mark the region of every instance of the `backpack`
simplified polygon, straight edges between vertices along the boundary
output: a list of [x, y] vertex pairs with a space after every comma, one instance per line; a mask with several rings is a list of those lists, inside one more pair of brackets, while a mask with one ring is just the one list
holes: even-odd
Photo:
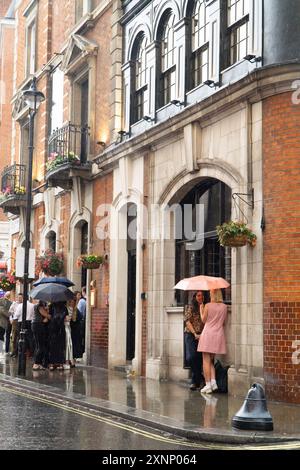
[[224, 367], [219, 360], [217, 360], [214, 365], [215, 366], [216, 380], [218, 388], [218, 392], [223, 393], [227, 393], [228, 391], [228, 370], [230, 366], [226, 366]]

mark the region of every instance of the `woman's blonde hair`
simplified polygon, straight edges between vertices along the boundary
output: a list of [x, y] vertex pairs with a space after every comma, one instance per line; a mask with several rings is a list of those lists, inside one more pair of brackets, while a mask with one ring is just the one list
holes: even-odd
[[223, 301], [223, 297], [221, 289], [210, 290], [210, 300], [217, 303], [222, 303]]

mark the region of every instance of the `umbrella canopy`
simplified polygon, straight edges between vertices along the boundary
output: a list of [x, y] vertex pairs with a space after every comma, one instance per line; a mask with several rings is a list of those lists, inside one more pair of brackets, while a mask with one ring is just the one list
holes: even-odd
[[30, 293], [30, 297], [47, 302], [63, 302], [74, 298], [74, 294], [65, 286], [60, 284], [52, 283], [48, 283], [35, 287]]
[[174, 287], [174, 289], [185, 290], [211, 290], [230, 287], [230, 284], [226, 280], [220, 277], [216, 277], [200, 275], [193, 277], [184, 279], [178, 282]]
[[45, 284], [50, 283], [54, 283], [63, 285], [67, 287], [70, 287], [75, 285], [72, 281], [65, 277], [44, 277], [33, 283], [33, 285], [34, 287]]

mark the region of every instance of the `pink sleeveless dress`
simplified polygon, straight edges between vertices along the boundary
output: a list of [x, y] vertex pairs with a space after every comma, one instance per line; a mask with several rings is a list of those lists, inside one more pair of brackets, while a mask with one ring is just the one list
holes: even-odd
[[198, 351], [216, 354], [226, 354], [226, 342], [225, 338], [224, 325], [227, 315], [227, 306], [222, 303], [211, 303], [207, 304], [208, 314], [206, 322], [198, 343]]

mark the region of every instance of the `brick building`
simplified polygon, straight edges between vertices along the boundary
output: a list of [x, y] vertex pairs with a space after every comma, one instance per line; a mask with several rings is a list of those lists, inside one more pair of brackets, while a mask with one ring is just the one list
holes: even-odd
[[[228, 352], [224, 360], [229, 366], [229, 393], [244, 394], [255, 380], [263, 383], [272, 398], [296, 403], [300, 401], [299, 343], [300, 305], [299, 276], [299, 168], [297, 157], [299, 146], [299, 76], [300, 16], [297, 0], [112, 0], [67, 0], [16, 0], [10, 4], [11, 21], [14, 25], [12, 91], [11, 151], [9, 157], [11, 168], [2, 174], [2, 185], [10, 177], [18, 177], [18, 187], [23, 186], [28, 158], [28, 110], [23, 106], [22, 93], [36, 75], [38, 88], [47, 97], [36, 117], [32, 227], [32, 242], [38, 254], [50, 247], [64, 254], [65, 274], [73, 280], [78, 288], [85, 284], [94, 286], [95, 301], [88, 307], [87, 328], [87, 362], [112, 368], [130, 364], [137, 373], [156, 379], [187, 379], [189, 372], [184, 366], [183, 329], [183, 305], [187, 298], [172, 288], [180, 278], [201, 274], [226, 277], [232, 284], [225, 297], [231, 309], [226, 327]], [[257, 235], [257, 247], [222, 248], [217, 241], [216, 225], [230, 219], [243, 219]], [[12, 252], [24, 242], [25, 198], [20, 194], [0, 202], [2, 209], [9, 214]], [[204, 226], [183, 227], [181, 235], [176, 232], [180, 211], [187, 204], [195, 214], [199, 203], [204, 209]], [[86, 272], [76, 265], [77, 255], [86, 252], [102, 253], [107, 261], [99, 270]]]
[[[88, 321], [86, 344], [87, 361], [100, 365], [107, 364], [107, 357], [108, 277], [105, 265], [99, 272], [87, 270], [77, 266], [76, 261], [79, 255], [105, 249], [96, 239], [93, 229], [97, 207], [93, 197], [93, 186], [94, 171], [92, 161], [101, 146], [110, 144], [110, 126], [113, 121], [110, 110], [111, 68], [111, 23], [113, 2], [106, 0], [69, 0], [62, 2], [58, 0], [19, 0], [11, 2], [10, 10], [15, 26], [14, 34], [10, 42], [13, 49], [12, 60], [13, 72], [5, 77], [12, 87], [12, 119], [7, 117], [7, 125], [12, 126], [10, 151], [5, 154], [10, 165], [2, 172], [2, 192], [11, 187], [11, 195], [0, 202], [3, 210], [9, 215], [12, 259], [16, 258], [16, 248], [23, 245], [26, 208], [26, 197], [24, 193], [29, 154], [28, 148], [29, 134], [28, 112], [22, 94], [31, 84], [33, 75], [37, 80], [37, 87], [47, 98], [38, 111], [35, 120], [35, 134], [33, 168], [33, 208], [31, 218], [31, 241], [38, 257], [49, 248], [64, 255], [64, 274], [71, 278], [79, 291], [83, 285], [98, 284], [92, 319], [88, 314]], [[111, 178], [104, 176], [95, 183], [95, 194], [99, 200], [111, 202]]]
[[[10, 164], [11, 130], [12, 121], [11, 120], [11, 105], [10, 101], [12, 97], [12, 88], [13, 62], [13, 48], [15, 29], [15, 23], [13, 18], [11, 18], [11, 13], [9, 9], [11, 2], [10, 0], [2, 0], [0, 3], [0, 169], [2, 170], [5, 166]], [[0, 250], [3, 267], [7, 265], [7, 260], [10, 256], [9, 239], [9, 223], [7, 217], [0, 208]], [[6, 77], [10, 77], [9, 81]]]

